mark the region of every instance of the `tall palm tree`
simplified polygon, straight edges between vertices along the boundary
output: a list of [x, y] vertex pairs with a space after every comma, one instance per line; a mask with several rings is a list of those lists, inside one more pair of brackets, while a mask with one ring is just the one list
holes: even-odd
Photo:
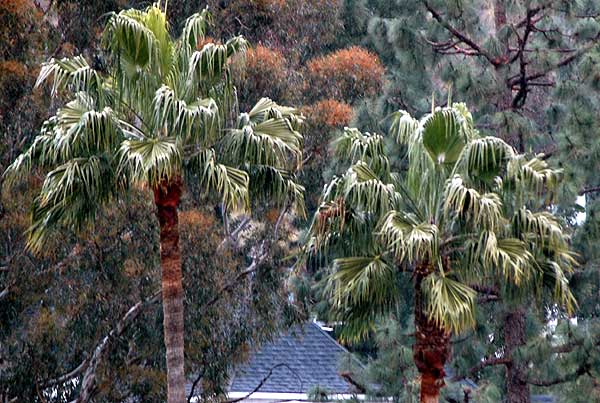
[[229, 210], [248, 209], [252, 195], [265, 194], [274, 202], [295, 203], [296, 209], [303, 209], [303, 188], [295, 182], [295, 172], [301, 161], [303, 139], [298, 130], [302, 119], [293, 109], [280, 106], [268, 99], [262, 99], [248, 112], [237, 115], [235, 91], [229, 66], [231, 58], [244, 53], [248, 43], [241, 37], [234, 37], [223, 44], [207, 43], [199, 50], [196, 45], [202, 41], [210, 15], [206, 10], [188, 18], [179, 39], [171, 38], [165, 12], [158, 3], [143, 11], [131, 9], [111, 15], [103, 34], [107, 58], [105, 71], [96, 70], [81, 56], [70, 59], [51, 60], [42, 67], [37, 84], [52, 79], [52, 95], [63, 94], [72, 99], [45, 123], [29, 149], [17, 158], [3, 176], [9, 185], [29, 172], [35, 166], [48, 171], [39, 195], [32, 205], [32, 224], [28, 231], [28, 245], [34, 251], [41, 249], [54, 229], [59, 226], [80, 227], [94, 219], [99, 208], [121, 197], [135, 186], [145, 186], [153, 190], [160, 231], [160, 253], [168, 390], [168, 403], [182, 403], [185, 399], [183, 294], [177, 210], [185, 181], [197, 182], [210, 195], [219, 195], [220, 201]]
[[337, 159], [351, 165], [341, 176], [334, 177], [324, 190], [321, 205], [313, 220], [307, 251], [332, 263], [325, 289], [331, 299], [334, 314], [344, 323], [343, 337], [363, 337], [372, 327], [376, 318], [392, 309], [399, 299], [397, 284], [399, 271], [413, 273], [415, 341], [412, 357], [421, 376], [420, 402], [437, 402], [444, 383], [444, 367], [451, 354], [450, 337], [475, 325], [476, 289], [496, 286], [516, 293], [540, 289], [545, 282], [553, 285], [557, 302], [571, 310], [574, 303], [565, 274], [575, 265], [567, 237], [558, 221], [546, 207], [560, 179], [560, 172], [549, 168], [543, 160], [517, 154], [514, 149], [497, 137], [483, 137], [474, 129], [472, 116], [463, 103], [435, 109], [418, 121], [403, 110], [394, 114], [389, 134], [407, 151], [399, 163], [405, 171], [402, 175], [392, 171], [383, 136], [347, 128], [334, 144]]

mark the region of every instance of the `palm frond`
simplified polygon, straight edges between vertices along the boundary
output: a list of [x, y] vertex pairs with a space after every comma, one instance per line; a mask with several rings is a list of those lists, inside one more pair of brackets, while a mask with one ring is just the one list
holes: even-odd
[[205, 149], [198, 153], [192, 160], [188, 161], [186, 165], [191, 169], [191, 173], [199, 176], [199, 183], [206, 193], [217, 192], [223, 203], [229, 211], [248, 210], [250, 206], [249, 201], [249, 191], [250, 181], [248, 173], [240, 169], [222, 164], [217, 162], [215, 150], [211, 149]]
[[394, 290], [395, 278], [395, 272], [393, 268], [379, 256], [370, 256], [366, 257], [351, 257], [336, 259], [334, 262], [334, 273], [330, 280], [335, 284], [334, 301], [338, 307], [351, 306], [358, 306], [371, 303], [380, 307], [392, 305], [396, 298]]
[[152, 188], [158, 185], [164, 180], [168, 180], [180, 174], [182, 157], [181, 148], [174, 137], [161, 137], [159, 138], [145, 138], [141, 140], [126, 140], [122, 142], [119, 151], [120, 156], [119, 171], [120, 175], [124, 175], [134, 182], [148, 182]]
[[305, 216], [304, 191], [304, 187], [298, 183], [293, 172], [276, 168], [271, 166], [261, 165], [253, 165], [248, 169], [250, 178], [250, 186], [252, 193], [258, 196], [266, 197], [270, 200], [279, 203], [290, 202], [293, 206], [298, 214], [302, 216]]
[[27, 151], [19, 156], [7, 169], [4, 174], [5, 182], [10, 185], [26, 176], [35, 165], [42, 168], [49, 168], [66, 163], [71, 159], [105, 152], [110, 154], [121, 138], [121, 132], [119, 120], [111, 109], [107, 107], [100, 111], [94, 110], [94, 101], [85, 93], [79, 92], [75, 99], [59, 110], [55, 116], [44, 122], [40, 135], [36, 136], [33, 143]]
[[84, 91], [98, 96], [102, 95], [103, 85], [102, 77], [87, 62], [83, 56], [77, 56], [73, 58], [65, 58], [58, 60], [53, 58], [49, 62], [43, 63], [35, 85], [37, 87], [50, 78], [52, 78], [52, 95], [56, 95], [61, 90], [69, 89], [74, 92]]
[[166, 129], [168, 133], [177, 136], [185, 143], [199, 144], [201, 146], [205, 146], [216, 139], [219, 131], [218, 106], [212, 99], [198, 99], [192, 103], [188, 103], [181, 99], [178, 99], [174, 90], [164, 84], [156, 93], [154, 99], [154, 118], [156, 127]]
[[230, 131], [225, 138], [225, 148], [226, 152], [232, 160], [239, 164], [247, 163], [261, 165], [270, 165], [281, 168], [289, 167], [292, 160], [294, 167], [298, 167], [301, 161], [302, 149], [302, 136], [292, 128], [290, 122], [284, 117], [272, 118], [256, 123], [251, 122], [242, 114], [238, 128]]
[[195, 49], [199, 42], [201, 40], [205, 37], [206, 29], [212, 18], [208, 8], [206, 8], [199, 13], [196, 13], [187, 18], [179, 41], [181, 45], [187, 46], [191, 49]]
[[360, 161], [366, 162], [372, 170], [382, 175], [388, 175], [390, 170], [389, 161], [384, 150], [384, 141], [382, 135], [367, 133], [363, 134], [358, 130], [354, 128], [345, 128], [342, 134], [334, 142], [335, 151], [337, 157], [347, 160], [352, 163], [356, 163]]
[[411, 116], [408, 112], [401, 110], [392, 114], [392, 122], [390, 128], [390, 134], [393, 135], [396, 140], [399, 144], [407, 144], [414, 141], [414, 137], [419, 127], [419, 121]]
[[470, 178], [491, 182], [497, 177], [503, 174], [506, 169], [507, 162], [516, 156], [515, 150], [501, 139], [489, 136], [471, 140], [467, 145], [463, 152], [459, 163], [462, 167], [462, 171]]
[[143, 11], [129, 9], [131, 10], [124, 10], [117, 14], [112, 14], [103, 33], [103, 42], [112, 55], [123, 60], [129, 65], [133, 66], [132, 73], [137, 69], [144, 69], [151, 65], [152, 62], [159, 59], [161, 50], [159, 42], [153, 31], [145, 25], [144, 20], [146, 15]]
[[93, 156], [86, 158], [75, 158], [57, 167], [47, 174], [41, 190], [33, 205], [32, 212], [32, 224], [28, 230], [28, 246], [32, 251], [39, 252], [52, 232], [57, 226], [64, 225], [79, 227], [85, 222], [93, 218], [98, 206], [107, 201], [115, 190], [114, 176], [112, 172], [111, 162], [102, 156]]
[[520, 285], [523, 280], [528, 280], [534, 274], [530, 271], [534, 269], [534, 260], [525, 243], [519, 239], [513, 238], [508, 238], [498, 239], [495, 233], [491, 231], [484, 231], [475, 245], [472, 251], [472, 259], [480, 262], [485, 270], [496, 269], [504, 276], [504, 278], [513, 284]]
[[508, 166], [508, 170], [507, 177], [515, 181], [521, 187], [531, 192], [540, 193], [545, 190], [554, 191], [562, 179], [562, 170], [550, 168], [546, 161], [536, 158], [527, 159], [523, 154], [510, 160]]
[[485, 229], [491, 229], [498, 228], [504, 219], [501, 198], [495, 193], [487, 193], [481, 194], [475, 189], [467, 187], [460, 176], [456, 175], [447, 182], [444, 194], [444, 211], [446, 215], [453, 213], [469, 222], [473, 227], [481, 227]]
[[459, 158], [462, 150], [467, 142], [468, 138], [463, 129], [462, 122], [462, 116], [451, 108], [437, 109], [434, 113], [424, 117], [420, 123], [422, 130], [422, 142], [432, 161], [437, 164], [454, 164]]
[[205, 82], [212, 83], [221, 80], [226, 71], [228, 56], [228, 49], [226, 45], [207, 43], [201, 50], [193, 52], [190, 58], [189, 65], [189, 71], [196, 82], [200, 83]]
[[557, 219], [551, 214], [547, 212], [538, 212], [534, 213], [525, 208], [520, 208], [514, 215], [512, 220], [513, 234], [520, 236], [525, 240], [533, 240], [542, 247], [546, 247], [552, 249], [568, 249], [569, 239], [568, 235], [564, 232], [562, 227]]
[[381, 240], [387, 249], [393, 253], [398, 260], [405, 260], [410, 263], [416, 263], [420, 261], [434, 261], [438, 257], [439, 245], [439, 231], [437, 226], [433, 224], [418, 222], [414, 216], [408, 215], [391, 209], [383, 218], [378, 226], [377, 231]]
[[577, 306], [576, 300], [569, 287], [569, 281], [561, 265], [556, 261], [548, 259], [541, 264], [542, 269], [544, 276], [548, 278], [550, 287], [553, 287], [554, 291], [554, 298], [560, 305], [566, 309], [568, 313], [572, 313]]
[[345, 200], [355, 208], [362, 209], [379, 217], [382, 214], [397, 205], [400, 197], [392, 184], [383, 182], [370, 168], [366, 163], [359, 161], [358, 163], [350, 167], [344, 176], [344, 186], [343, 190]]
[[428, 317], [438, 324], [456, 334], [473, 327], [475, 324], [475, 304], [476, 292], [468, 286], [447, 276], [443, 276], [433, 272], [424, 279], [421, 286], [426, 297]]

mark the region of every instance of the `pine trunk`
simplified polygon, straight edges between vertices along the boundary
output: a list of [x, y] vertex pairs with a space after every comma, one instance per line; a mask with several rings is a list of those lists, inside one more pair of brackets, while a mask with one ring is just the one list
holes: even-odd
[[450, 333], [429, 319], [424, 309], [421, 285], [423, 279], [428, 273], [427, 268], [417, 268], [415, 279], [415, 343], [413, 347], [413, 358], [421, 377], [420, 398], [420, 403], [438, 403], [439, 399], [440, 391], [445, 385], [444, 379], [445, 373], [444, 367], [450, 355]]
[[520, 347], [524, 345], [526, 341], [525, 328], [525, 308], [519, 307], [507, 313], [504, 320], [504, 335], [506, 352], [507, 358], [512, 360], [506, 367], [506, 383], [507, 403], [530, 403], [530, 394], [528, 384], [522, 380], [525, 379], [526, 365], [514, 359], [513, 354]]
[[175, 178], [168, 182], [164, 182], [154, 189], [154, 195], [160, 229], [160, 253], [162, 277], [162, 289], [164, 336], [166, 352], [168, 403], [185, 403], [184, 347], [184, 319], [182, 273], [179, 245], [178, 207], [182, 190], [181, 178]]
[[[510, 57], [509, 42], [507, 37], [501, 39], [500, 44], [502, 49], [502, 53], [497, 61], [501, 63], [495, 66], [495, 76], [499, 90], [497, 94], [496, 105], [497, 112], [507, 112], [513, 110], [513, 97], [512, 88], [507, 84], [510, 73], [508, 62]], [[507, 25], [506, 0], [495, 0], [493, 8], [495, 29], [497, 35]], [[509, 128], [510, 122], [506, 120], [503, 125], [499, 129], [499, 134], [501, 138], [514, 147], [520, 149], [524, 147], [522, 134], [512, 133]]]

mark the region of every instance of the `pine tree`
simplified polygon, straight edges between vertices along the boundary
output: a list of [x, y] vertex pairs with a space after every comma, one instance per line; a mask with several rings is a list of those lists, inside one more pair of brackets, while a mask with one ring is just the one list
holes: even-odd
[[[440, 91], [453, 90], [454, 97], [466, 101], [471, 107], [482, 132], [502, 137], [521, 151], [544, 152], [543, 158], [553, 160], [564, 169], [565, 185], [561, 190], [559, 207], [566, 217], [572, 217], [576, 209], [575, 196], [586, 193], [588, 212], [596, 210], [591, 196], [597, 192], [600, 154], [598, 106], [600, 99], [598, 90], [599, 78], [596, 66], [599, 55], [600, 23], [600, 2], [595, 0], [573, 1], [550, 0], [546, 1], [477, 0], [447, 1], [431, 0], [409, 1], [376, 1], [347, 0], [343, 8], [348, 40], [375, 49], [388, 69], [387, 84], [384, 93], [378, 100], [363, 107], [358, 122], [366, 120], [363, 116], [372, 116], [371, 121], [378, 121], [398, 108], [425, 113], [430, 102], [422, 94], [432, 94], [440, 100]], [[491, 312], [494, 322], [502, 317], [504, 323], [494, 327], [495, 348], [502, 349], [511, 359], [503, 363], [494, 361], [492, 367], [505, 367], [517, 375], [507, 377], [504, 388], [510, 402], [528, 402], [529, 398], [527, 359], [520, 351], [526, 351], [526, 341], [534, 342], [548, 319], [547, 305], [537, 308], [533, 301], [520, 303], [495, 302]], [[598, 271], [597, 264], [587, 264], [586, 270]], [[559, 365], [557, 356], [553, 355], [552, 365]], [[493, 294], [485, 297], [501, 298], [494, 289]], [[476, 359], [470, 363], [476, 368]]]

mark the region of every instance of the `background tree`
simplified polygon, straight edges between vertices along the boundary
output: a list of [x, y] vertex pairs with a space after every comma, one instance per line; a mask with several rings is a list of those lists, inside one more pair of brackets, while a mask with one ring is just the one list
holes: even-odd
[[[598, 1], [538, 1], [470, 0], [450, 3], [436, 0], [383, 2], [349, 0], [344, 2], [343, 15], [348, 40], [375, 50], [388, 70], [385, 91], [378, 101], [359, 108], [357, 123], [377, 121], [398, 108], [423, 114], [429, 107], [422, 94], [435, 92], [438, 99], [443, 88], [451, 87], [454, 93], [470, 105], [476, 118], [478, 129], [487, 134], [499, 135], [521, 151], [542, 152], [564, 171], [565, 178], [558, 200], [563, 215], [570, 220], [577, 208], [574, 201], [579, 193], [588, 195], [587, 207], [592, 208], [590, 199], [598, 181], [591, 173], [598, 169], [597, 147], [598, 121], [596, 111], [598, 104], [597, 75], [590, 67], [598, 57], [598, 20], [600, 9]], [[504, 316], [507, 323], [490, 332], [503, 332], [504, 328], [519, 329], [524, 338], [513, 338], [515, 346], [497, 346], [515, 351], [530, 337], [537, 338], [536, 331], [542, 328], [548, 317], [545, 307], [538, 311], [528, 309], [535, 304], [526, 304], [515, 310], [507, 309], [497, 300], [498, 314]], [[504, 387], [513, 390], [520, 389], [523, 396], [528, 396], [526, 384], [519, 382]], [[598, 265], [587, 265], [584, 270], [598, 271]], [[522, 326], [537, 321], [537, 326]]]
[[[183, 188], [182, 179], [195, 180], [208, 191], [215, 191], [222, 195], [222, 203], [228, 209], [247, 208], [251, 191], [262, 190], [277, 201], [288, 197], [302, 208], [302, 190], [289, 175], [301, 162], [301, 136], [296, 130], [300, 121], [289, 108], [283, 108], [267, 99], [261, 100], [249, 113], [241, 115], [233, 129], [226, 132], [222, 130], [232, 112], [234, 91], [227, 65], [227, 58], [246, 49], [245, 39], [237, 37], [222, 45], [207, 44], [199, 52], [193, 49], [204, 34], [207, 13], [197, 14], [188, 19], [179, 40], [172, 41], [164, 12], [156, 4], [145, 11], [127, 10], [111, 16], [104, 33], [112, 67], [106, 76], [90, 67], [83, 58], [52, 60], [42, 68], [38, 82], [53, 76], [53, 92], [71, 90], [75, 98], [47, 121], [30, 149], [19, 157], [6, 171], [9, 181], [28, 172], [33, 164], [51, 169], [33, 206], [32, 224], [28, 231], [30, 248], [40, 251], [54, 226], [65, 225], [81, 228], [86, 221], [94, 218], [98, 205], [120, 197], [133, 186], [146, 183], [153, 191], [160, 231], [163, 309], [169, 402], [180, 402], [184, 399], [185, 385], [183, 353], [183, 294], [177, 210]], [[258, 187], [251, 189], [250, 183], [257, 186], [256, 179], [266, 175]]]
[[335, 312], [350, 334], [362, 336], [372, 328], [374, 315], [385, 315], [396, 301], [403, 299], [396, 288], [399, 272], [410, 272], [414, 286], [413, 299], [415, 331], [413, 358], [421, 377], [421, 402], [437, 402], [444, 379], [446, 362], [450, 357], [450, 337], [474, 326], [476, 290], [492, 287], [505, 289], [507, 294], [518, 294], [551, 282], [557, 302], [571, 310], [574, 304], [565, 275], [571, 270], [575, 262], [559, 222], [547, 211], [533, 212], [529, 209], [542, 209], [558, 182], [559, 172], [551, 169], [541, 160], [516, 153], [513, 148], [495, 137], [480, 137], [464, 104], [455, 104], [451, 107], [435, 110], [418, 121], [403, 111], [396, 113], [390, 132], [407, 150], [404, 162], [407, 172], [404, 178], [390, 171], [390, 161], [384, 149], [383, 137], [348, 128], [336, 141], [337, 156], [353, 165], [341, 176], [334, 178], [324, 191], [322, 203], [313, 221], [308, 249], [317, 254], [335, 258], [327, 287]]

